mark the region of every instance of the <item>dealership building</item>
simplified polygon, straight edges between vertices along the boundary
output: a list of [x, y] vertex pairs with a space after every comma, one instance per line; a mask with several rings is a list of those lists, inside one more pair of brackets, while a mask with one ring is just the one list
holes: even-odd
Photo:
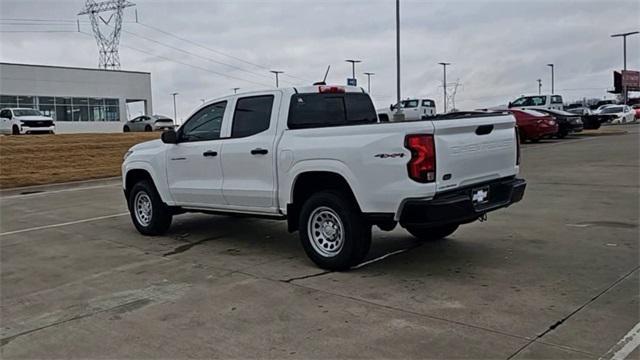
[[0, 63], [0, 108], [10, 107], [33, 108], [40, 110], [44, 115], [51, 116], [56, 122], [56, 132], [61, 133], [84, 132], [122, 132], [123, 124], [128, 118], [128, 104], [137, 103], [136, 108], [141, 107], [146, 115], [152, 114], [151, 75], [146, 72], [125, 71], [8, 63]]

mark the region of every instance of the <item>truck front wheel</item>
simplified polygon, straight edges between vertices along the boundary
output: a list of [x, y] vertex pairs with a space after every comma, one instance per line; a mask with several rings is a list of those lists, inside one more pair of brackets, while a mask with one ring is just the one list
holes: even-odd
[[371, 225], [367, 222], [354, 204], [347, 200], [347, 196], [338, 192], [330, 191], [322, 191], [311, 196], [303, 205], [300, 213], [299, 232], [303, 248], [310, 259], [319, 267], [330, 270], [345, 270], [361, 262], [369, 251], [371, 240]]
[[172, 219], [172, 215], [167, 205], [163, 203], [153, 184], [146, 180], [142, 180], [135, 184], [130, 191], [128, 202], [129, 211], [134, 225], [139, 232], [144, 235], [160, 235], [166, 233], [170, 226]]
[[448, 225], [437, 227], [432, 227], [428, 228], [422, 227], [407, 226], [406, 230], [415, 237], [421, 240], [426, 241], [432, 241], [439, 240], [448, 236], [454, 233], [458, 229], [459, 225], [454, 224], [452, 225]]

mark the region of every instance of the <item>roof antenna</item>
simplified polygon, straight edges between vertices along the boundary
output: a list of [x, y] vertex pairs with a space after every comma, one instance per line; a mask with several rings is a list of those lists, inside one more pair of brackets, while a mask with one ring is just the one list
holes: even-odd
[[320, 82], [316, 82], [312, 84], [314, 85], [326, 85], [326, 80], [330, 69], [330, 65], [329, 64], [325, 73], [325, 75], [322, 81]]

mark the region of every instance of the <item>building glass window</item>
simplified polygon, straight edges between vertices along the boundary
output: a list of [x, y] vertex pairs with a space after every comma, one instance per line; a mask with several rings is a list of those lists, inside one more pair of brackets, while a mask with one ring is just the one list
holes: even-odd
[[75, 104], [72, 106], [73, 116], [73, 121], [89, 121], [89, 113], [88, 106], [76, 105]]
[[90, 106], [90, 121], [106, 121], [105, 112], [105, 107], [103, 106]]
[[119, 100], [117, 99], [111, 99], [107, 98], [106, 100], [105, 98], [105, 105], [110, 106], [119, 106]]
[[69, 97], [56, 97], [55, 100], [55, 104], [58, 105], [70, 105], [71, 103], [71, 98]]
[[89, 105], [104, 105], [104, 99], [102, 98], [89, 98]]
[[35, 106], [35, 98], [32, 96], [19, 96], [17, 97], [18, 107], [25, 108], [34, 108]]
[[71, 106], [65, 105], [56, 105], [55, 108], [55, 115], [56, 113], [55, 120], [58, 121], [72, 121], [72, 119]]
[[4, 108], [5, 107], [17, 107], [17, 96], [4, 95], [0, 95], [0, 107]]
[[106, 106], [105, 109], [105, 117], [106, 121], [120, 121], [119, 107], [117, 106]]

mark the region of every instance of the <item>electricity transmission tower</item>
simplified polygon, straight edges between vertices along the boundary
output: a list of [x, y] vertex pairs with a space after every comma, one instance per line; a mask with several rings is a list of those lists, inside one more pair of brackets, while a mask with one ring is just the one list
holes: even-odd
[[[99, 68], [116, 70], [120, 68], [120, 63], [118, 50], [122, 23], [122, 17], [124, 8], [136, 5], [128, 0], [110, 0], [98, 2], [95, 0], [87, 0], [85, 6], [77, 15], [89, 15], [92, 28], [99, 50]], [[100, 21], [112, 29], [105, 32], [100, 28]], [[106, 12], [111, 12], [110, 16], [106, 19], [99, 14]]]
[[446, 94], [446, 102], [451, 105], [450, 111], [458, 110], [457, 109], [455, 103], [455, 98], [459, 87], [462, 85], [459, 80], [455, 80], [457, 81], [453, 83], [447, 83], [446, 86], [447, 91]]

